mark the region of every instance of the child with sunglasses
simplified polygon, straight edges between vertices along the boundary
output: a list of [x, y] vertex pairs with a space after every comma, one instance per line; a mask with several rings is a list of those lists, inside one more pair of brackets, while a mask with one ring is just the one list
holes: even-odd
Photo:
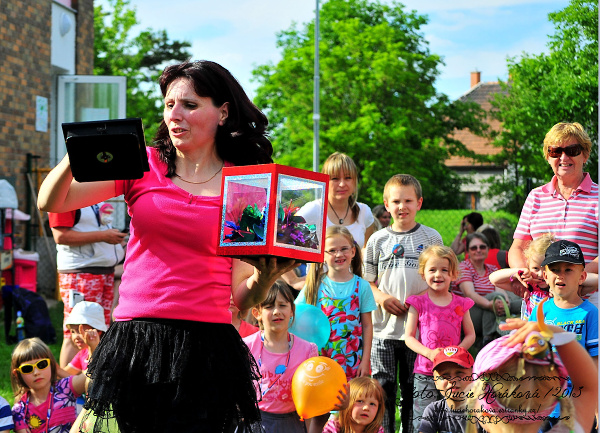
[[57, 376], [57, 364], [53, 355], [48, 346], [37, 337], [24, 340], [18, 343], [13, 352], [11, 363], [11, 382], [15, 397], [15, 403], [12, 410], [15, 432], [20, 433], [68, 433], [76, 417], [76, 398], [85, 391], [86, 376], [82, 374], [65, 378], [59, 380]]

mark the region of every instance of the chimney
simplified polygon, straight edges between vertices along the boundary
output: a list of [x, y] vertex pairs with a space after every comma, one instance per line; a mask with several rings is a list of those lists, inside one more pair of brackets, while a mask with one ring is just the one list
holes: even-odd
[[473, 71], [475, 72], [471, 72], [471, 88], [472, 88], [481, 82], [481, 72], [477, 71]]

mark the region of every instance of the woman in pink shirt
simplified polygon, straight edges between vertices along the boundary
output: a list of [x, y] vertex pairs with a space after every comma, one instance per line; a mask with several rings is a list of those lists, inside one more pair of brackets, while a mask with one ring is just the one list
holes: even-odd
[[259, 377], [256, 363], [231, 322], [229, 303], [231, 295], [239, 309], [245, 310], [262, 301], [278, 276], [294, 267], [294, 260], [278, 263], [276, 259], [242, 261], [216, 255], [220, 211], [221, 171], [223, 166], [271, 163], [272, 146], [266, 136], [267, 118], [249, 99], [235, 78], [223, 67], [209, 60], [167, 66], [158, 82], [165, 101], [163, 120], [156, 135], [154, 148], [147, 148], [150, 170], [140, 179], [134, 180], [79, 183], [73, 179], [68, 155], [48, 175], [40, 190], [38, 205], [44, 211], [62, 212], [90, 205], [124, 193], [131, 219], [130, 237], [121, 285], [119, 305], [114, 311], [115, 323], [111, 326], [92, 357], [88, 370], [93, 380], [86, 407], [101, 419], [114, 415], [122, 432], [163, 432], [167, 431], [210, 432], [230, 431], [239, 422], [250, 430], [260, 418], [253, 383]]
[[539, 237], [546, 233], [553, 233], [557, 238], [575, 242], [580, 246], [585, 257], [587, 272], [598, 273], [598, 223], [599, 219], [598, 186], [583, 169], [590, 156], [592, 145], [591, 139], [579, 123], [559, 123], [553, 126], [544, 138], [544, 156], [554, 172], [554, 176], [550, 182], [531, 191], [528, 196], [522, 210], [518, 225], [515, 231], [513, 243], [509, 251], [509, 264], [513, 269], [526, 267], [524, 251], [530, 241]]

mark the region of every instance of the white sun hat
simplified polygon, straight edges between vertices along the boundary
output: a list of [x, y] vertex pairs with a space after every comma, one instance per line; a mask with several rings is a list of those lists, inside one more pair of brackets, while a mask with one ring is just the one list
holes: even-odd
[[108, 328], [105, 322], [104, 311], [103, 307], [98, 303], [86, 301], [81, 301], [75, 305], [65, 323], [65, 325], [78, 325], [83, 324], [88, 325], [97, 330], [104, 332], [106, 332]]

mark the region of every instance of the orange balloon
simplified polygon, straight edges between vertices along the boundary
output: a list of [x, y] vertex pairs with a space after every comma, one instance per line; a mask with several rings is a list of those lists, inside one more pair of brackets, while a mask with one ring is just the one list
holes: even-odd
[[302, 419], [312, 418], [330, 412], [339, 401], [337, 397], [340, 390], [342, 390], [347, 382], [345, 373], [340, 365], [330, 358], [320, 356], [308, 359], [298, 366], [294, 374], [292, 381], [292, 396], [297, 412]]

